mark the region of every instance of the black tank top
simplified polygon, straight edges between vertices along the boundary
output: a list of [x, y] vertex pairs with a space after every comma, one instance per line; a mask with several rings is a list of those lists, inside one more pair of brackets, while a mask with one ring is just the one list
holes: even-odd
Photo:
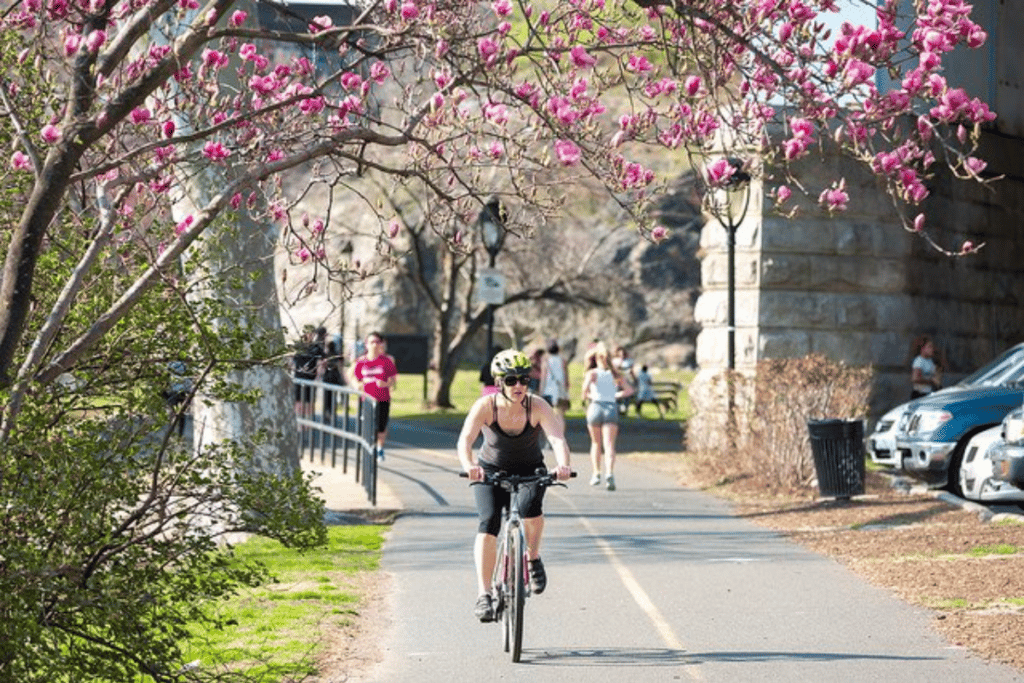
[[544, 456], [539, 444], [540, 426], [531, 424], [531, 397], [527, 396], [526, 403], [526, 422], [523, 431], [516, 435], [508, 435], [499, 425], [495, 394], [492, 398], [492, 421], [490, 425], [484, 425], [482, 429], [484, 441], [478, 460], [487, 467], [515, 474], [533, 474], [536, 468], [544, 466]]

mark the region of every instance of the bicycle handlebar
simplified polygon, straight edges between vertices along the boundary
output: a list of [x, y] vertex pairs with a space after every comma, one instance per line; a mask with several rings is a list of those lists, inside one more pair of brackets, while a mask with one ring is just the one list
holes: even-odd
[[[511, 475], [504, 472], [499, 472], [495, 473], [485, 473], [484, 479], [480, 481], [471, 482], [471, 485], [478, 484], [483, 484], [495, 486], [499, 486], [505, 484], [510, 484], [514, 487], [524, 484], [539, 483], [543, 486], [560, 485], [565, 487], [565, 484], [558, 481], [556, 473], [550, 472], [541, 474], [527, 475]], [[463, 478], [468, 478], [468, 473], [463, 471], [458, 474]], [[573, 470], [570, 474], [570, 478], [577, 478], [577, 472]]]

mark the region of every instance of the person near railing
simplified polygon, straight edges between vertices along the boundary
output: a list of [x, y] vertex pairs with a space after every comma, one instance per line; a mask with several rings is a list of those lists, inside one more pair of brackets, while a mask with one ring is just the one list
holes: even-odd
[[385, 340], [382, 334], [372, 331], [366, 338], [367, 353], [357, 360], [353, 367], [352, 376], [354, 385], [359, 387], [361, 391], [377, 401], [377, 419], [375, 445], [375, 452], [378, 460], [383, 461], [385, 457], [384, 447], [386, 441], [389, 418], [391, 391], [395, 388], [397, 380], [397, 369], [393, 360], [386, 352]]

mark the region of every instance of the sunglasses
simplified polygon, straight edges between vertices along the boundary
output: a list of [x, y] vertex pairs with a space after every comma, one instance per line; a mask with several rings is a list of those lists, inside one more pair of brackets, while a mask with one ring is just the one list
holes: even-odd
[[504, 386], [514, 386], [518, 383], [524, 386], [528, 385], [530, 381], [530, 377], [527, 375], [506, 375], [503, 379]]

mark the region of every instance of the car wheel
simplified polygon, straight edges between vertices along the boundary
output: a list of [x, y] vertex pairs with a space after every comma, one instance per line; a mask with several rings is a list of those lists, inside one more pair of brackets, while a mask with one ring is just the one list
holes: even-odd
[[958, 476], [958, 483], [959, 493], [951, 488], [951, 492], [960, 496], [966, 499], [978, 501], [975, 492], [977, 490], [971, 487], [971, 481], [965, 467], [962, 462], [957, 469], [959, 473]]
[[964, 490], [961, 483], [966, 475], [962, 471], [964, 455], [968, 439], [966, 438], [959, 442], [951, 454], [947, 474], [947, 490], [957, 496], [964, 497]]

